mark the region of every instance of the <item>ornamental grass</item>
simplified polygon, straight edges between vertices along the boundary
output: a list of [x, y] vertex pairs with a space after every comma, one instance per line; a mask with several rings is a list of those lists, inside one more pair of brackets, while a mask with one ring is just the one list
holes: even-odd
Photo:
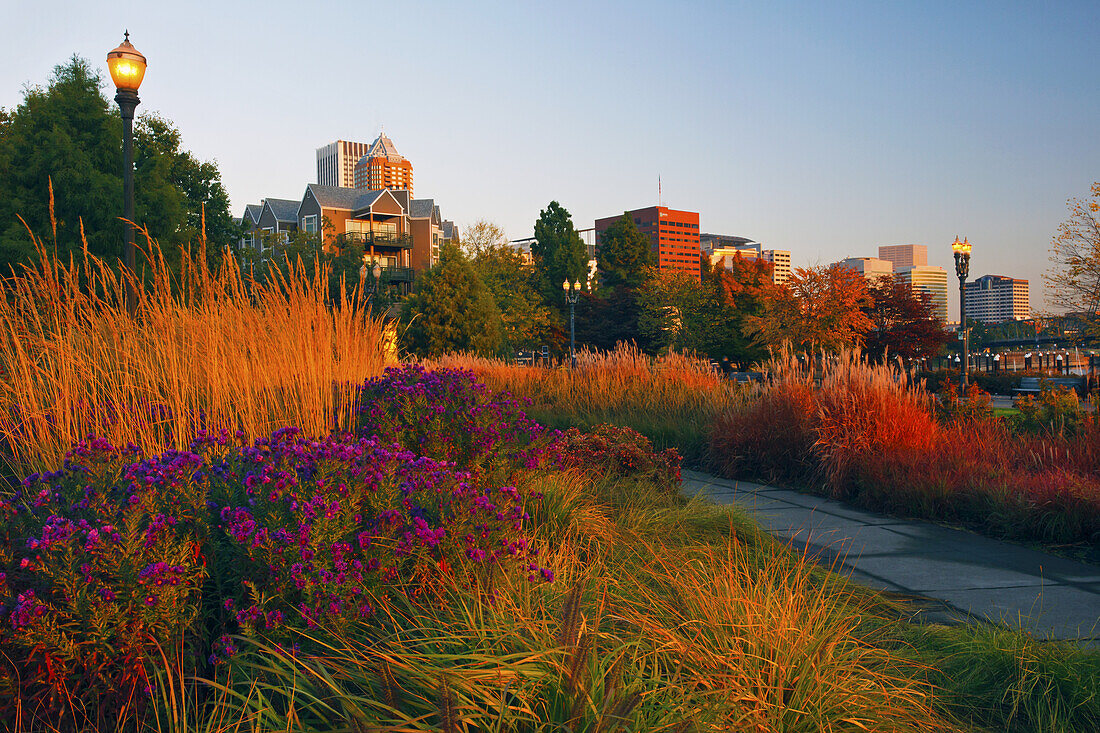
[[[38, 240], [38, 260], [4, 279], [0, 311], [0, 452], [9, 478], [56, 469], [70, 447], [92, 433], [120, 446], [135, 444], [150, 454], [169, 448], [184, 450], [197, 430], [228, 430], [258, 437], [290, 424], [316, 436], [353, 426], [355, 391], [365, 378], [381, 373], [392, 351], [392, 337], [381, 320], [372, 316], [356, 293], [330, 304], [327, 269], [318, 267], [312, 277], [301, 262], [290, 263], [286, 275], [276, 274], [265, 284], [244, 276], [230, 255], [214, 270], [203, 252], [183, 252], [179, 271], [171, 270], [156, 243], [147, 238], [147, 270], [142, 286], [133, 274], [89, 254], [59, 263]], [[127, 308], [126, 294], [131, 286], [136, 294], [132, 316]]]
[[632, 344], [619, 344], [616, 349], [606, 352], [578, 351], [576, 369], [527, 366], [500, 359], [488, 359], [465, 354], [447, 355], [423, 362], [427, 369], [450, 367], [468, 369], [494, 391], [505, 391], [531, 400], [529, 411], [534, 418], [549, 426], [562, 429], [576, 427], [584, 430], [606, 423], [632, 428], [650, 439], [659, 450], [676, 448], [688, 465], [702, 465], [705, 456], [706, 427], [710, 420], [741, 401], [742, 389], [725, 379], [711, 367], [708, 361], [677, 353], [652, 358]]

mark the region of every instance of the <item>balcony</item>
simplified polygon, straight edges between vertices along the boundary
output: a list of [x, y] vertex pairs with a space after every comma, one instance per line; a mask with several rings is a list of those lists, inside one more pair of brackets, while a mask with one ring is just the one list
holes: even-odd
[[382, 273], [380, 277], [382, 282], [399, 283], [412, 283], [415, 277], [413, 269], [409, 267], [391, 266], [382, 268]]
[[341, 248], [348, 245], [356, 245], [366, 247], [374, 246], [375, 247], [395, 249], [412, 249], [412, 238], [408, 235], [395, 235], [380, 233], [373, 233], [348, 232], [336, 236], [336, 244]]

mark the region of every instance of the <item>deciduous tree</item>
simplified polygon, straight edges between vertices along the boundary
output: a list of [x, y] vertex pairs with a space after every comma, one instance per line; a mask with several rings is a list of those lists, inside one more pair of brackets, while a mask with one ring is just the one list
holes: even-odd
[[1086, 199], [1072, 199], [1068, 202], [1070, 217], [1059, 226], [1057, 235], [1053, 238], [1050, 250], [1051, 267], [1043, 277], [1049, 288], [1051, 304], [1064, 311], [1080, 314], [1085, 320], [1094, 338], [1100, 338], [1100, 181], [1091, 186], [1091, 196]]
[[418, 356], [437, 355], [452, 351], [469, 351], [484, 355], [496, 354], [501, 346], [501, 325], [500, 312], [491, 294], [482, 282], [470, 262], [457, 246], [448, 243], [442, 246], [438, 263], [420, 276], [417, 290], [405, 303], [404, 316], [407, 326], [402, 338], [403, 345], [412, 353]]
[[870, 292], [863, 276], [855, 271], [835, 265], [810, 268], [797, 268], [779, 297], [764, 304], [761, 314], [747, 318], [746, 330], [763, 343], [777, 343], [786, 340], [800, 348], [812, 350], [821, 349], [833, 351], [846, 347], [860, 347], [872, 323], [866, 312], [871, 304]]
[[526, 263], [523, 255], [510, 245], [502, 229], [491, 222], [481, 220], [465, 228], [462, 238], [463, 246], [471, 255], [473, 268], [494, 298], [501, 315], [503, 347], [508, 352], [524, 349], [530, 349], [552, 342], [555, 330], [561, 329], [558, 316], [543, 301], [537, 287], [537, 275], [533, 267]]
[[930, 296], [923, 292], [914, 292], [910, 286], [891, 275], [885, 275], [870, 283], [869, 287], [872, 303], [866, 311], [873, 325], [866, 335], [865, 348], [869, 354], [881, 359], [889, 355], [899, 355], [907, 359], [935, 356], [950, 339], [944, 329], [944, 325], [936, 316]]

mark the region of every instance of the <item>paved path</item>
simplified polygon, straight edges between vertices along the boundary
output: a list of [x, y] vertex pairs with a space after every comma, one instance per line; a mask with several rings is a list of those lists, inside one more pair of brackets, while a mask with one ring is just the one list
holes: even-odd
[[977, 618], [1016, 628], [1022, 627], [1041, 638], [1075, 640], [1100, 647], [1100, 568], [958, 530], [919, 521], [898, 519], [866, 512], [826, 498], [746, 482], [721, 479], [702, 473], [683, 471], [685, 495], [702, 492], [720, 503], [733, 504], [748, 511], [765, 530], [803, 550], [825, 564], [842, 563], [853, 581], [877, 589], [916, 597], [912, 604], [914, 620], [949, 622]]

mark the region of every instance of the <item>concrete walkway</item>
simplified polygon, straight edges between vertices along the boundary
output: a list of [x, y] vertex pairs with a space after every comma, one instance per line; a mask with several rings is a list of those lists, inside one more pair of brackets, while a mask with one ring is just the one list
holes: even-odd
[[683, 492], [690, 497], [701, 492], [720, 503], [733, 504], [748, 511], [765, 530], [828, 565], [836, 563], [838, 572], [849, 572], [852, 580], [866, 586], [911, 597], [914, 620], [948, 623], [980, 619], [1013, 628], [1023, 628], [1040, 638], [1080, 641], [1090, 646], [1100, 646], [1100, 568], [1007, 543], [921, 521], [897, 519], [866, 512], [826, 498], [746, 482], [721, 479], [706, 474], [685, 470]]

